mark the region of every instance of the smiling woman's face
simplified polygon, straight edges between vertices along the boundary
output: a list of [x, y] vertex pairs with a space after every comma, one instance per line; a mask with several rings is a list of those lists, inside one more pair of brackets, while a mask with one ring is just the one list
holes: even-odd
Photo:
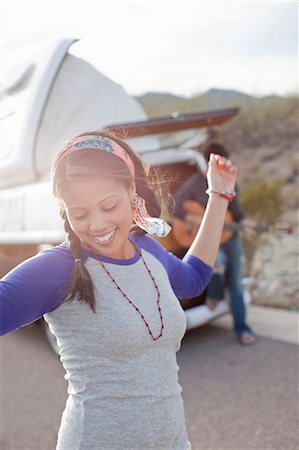
[[131, 203], [135, 193], [135, 186], [133, 182], [129, 190], [123, 182], [119, 182], [112, 178], [102, 178], [89, 177], [88, 179], [84, 178], [78, 178], [63, 189], [61, 199], [71, 227], [80, 240], [83, 247], [91, 249], [104, 256], [120, 259], [126, 259], [132, 256], [132, 247], [128, 241], [128, 237], [132, 222], [132, 208]]

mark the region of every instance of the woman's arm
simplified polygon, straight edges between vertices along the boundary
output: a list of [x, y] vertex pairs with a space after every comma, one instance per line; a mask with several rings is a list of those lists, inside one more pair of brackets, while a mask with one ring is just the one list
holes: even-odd
[[[209, 199], [207, 205], [199, 230], [187, 254], [199, 258], [205, 263], [210, 266], [214, 265], [219, 247], [225, 219], [225, 215], [228, 207], [230, 193], [234, 192], [237, 171], [235, 166], [233, 166], [229, 160], [211, 153], [207, 175], [209, 195]], [[221, 193], [228, 193], [227, 198]]]
[[41, 317], [46, 313], [56, 308], [62, 302], [66, 295], [66, 287], [73, 262], [68, 250], [62, 246], [46, 250], [25, 261], [10, 272], [0, 280], [0, 335], [4, 335], [36, 320]]

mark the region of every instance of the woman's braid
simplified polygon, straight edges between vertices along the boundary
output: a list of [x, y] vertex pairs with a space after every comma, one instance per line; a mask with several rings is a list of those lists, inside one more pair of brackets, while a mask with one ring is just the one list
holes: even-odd
[[62, 215], [64, 222], [64, 230], [66, 231], [67, 235], [67, 239], [69, 243], [70, 249], [75, 261], [79, 259], [81, 260], [82, 254], [81, 241], [71, 228], [65, 213], [65, 211]]
[[92, 279], [88, 271], [82, 261], [82, 249], [80, 240], [74, 232], [71, 227], [68, 221], [65, 211], [61, 214], [64, 221], [64, 228], [67, 234], [67, 238], [69, 243], [70, 249], [74, 259], [74, 266], [70, 278], [68, 294], [69, 293], [67, 300], [70, 302], [76, 298], [79, 302], [80, 301], [87, 303], [91, 308], [94, 313], [95, 311], [95, 299]]

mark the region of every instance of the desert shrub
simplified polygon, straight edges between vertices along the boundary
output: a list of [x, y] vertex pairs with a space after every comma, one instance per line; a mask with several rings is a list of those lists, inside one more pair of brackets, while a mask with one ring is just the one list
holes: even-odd
[[263, 173], [259, 173], [255, 177], [248, 181], [243, 185], [241, 190], [240, 199], [246, 213], [247, 214], [258, 222], [261, 222], [267, 225], [270, 225], [277, 221], [281, 215], [283, 207], [282, 190], [282, 181], [278, 179], [272, 180], [268, 180]]
[[297, 95], [289, 98], [265, 98], [255, 102], [255, 104], [241, 107], [240, 113], [233, 119], [224, 124], [221, 128], [221, 133], [225, 143], [232, 151], [237, 150], [242, 146], [258, 147], [266, 142], [275, 142], [278, 136], [282, 136], [286, 139], [298, 139], [298, 119], [299, 99]]
[[[268, 180], [263, 173], [259, 173], [252, 179], [244, 184], [241, 190], [240, 199], [246, 213], [249, 217], [255, 220], [257, 224], [269, 226], [275, 223], [280, 217], [283, 209], [282, 188], [282, 184], [281, 180]], [[250, 276], [253, 259], [256, 249], [260, 244], [262, 239], [262, 235], [258, 235], [254, 238], [244, 236], [243, 234], [242, 239], [245, 256], [245, 266], [244, 268], [246, 276]]]

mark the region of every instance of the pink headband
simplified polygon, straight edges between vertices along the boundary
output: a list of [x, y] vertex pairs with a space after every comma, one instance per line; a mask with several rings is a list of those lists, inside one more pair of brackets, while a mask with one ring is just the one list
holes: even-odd
[[135, 168], [132, 160], [126, 151], [117, 143], [111, 139], [104, 137], [96, 135], [90, 135], [86, 134], [75, 138], [66, 144], [65, 148], [59, 153], [54, 161], [53, 166], [55, 168], [59, 161], [63, 160], [68, 155], [83, 148], [90, 149], [97, 149], [111, 153], [117, 156], [124, 161], [130, 172], [133, 178], [135, 177]]

